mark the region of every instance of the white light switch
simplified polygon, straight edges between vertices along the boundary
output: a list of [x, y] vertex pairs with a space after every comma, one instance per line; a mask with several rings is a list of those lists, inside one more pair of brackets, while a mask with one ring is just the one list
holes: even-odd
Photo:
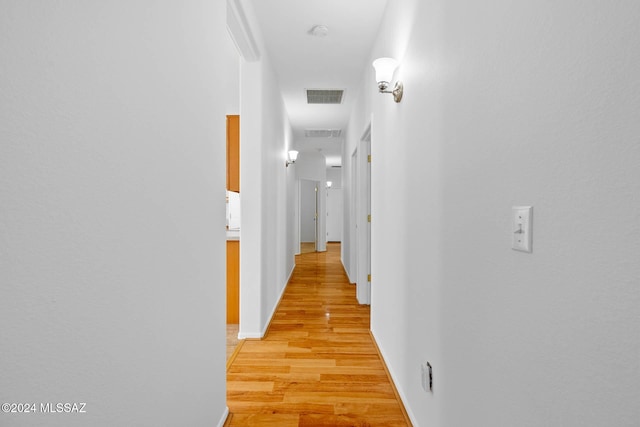
[[512, 249], [527, 252], [532, 252], [532, 206], [514, 206], [512, 209]]

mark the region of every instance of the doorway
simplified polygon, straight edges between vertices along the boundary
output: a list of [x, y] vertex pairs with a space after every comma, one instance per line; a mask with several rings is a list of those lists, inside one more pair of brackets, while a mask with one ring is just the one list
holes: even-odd
[[300, 234], [300, 253], [314, 252], [318, 250], [318, 194], [319, 182], [305, 179], [301, 179], [300, 182]]

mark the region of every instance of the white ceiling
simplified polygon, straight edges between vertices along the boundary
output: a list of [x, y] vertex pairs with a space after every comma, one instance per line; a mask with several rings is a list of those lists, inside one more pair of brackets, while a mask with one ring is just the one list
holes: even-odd
[[[283, 97], [293, 131], [295, 149], [301, 152], [320, 149], [327, 159], [328, 166], [341, 165], [342, 138], [309, 138], [304, 135], [304, 129], [342, 129], [344, 133], [353, 103], [358, 94], [361, 77], [369, 59], [370, 52], [383, 15], [387, 0], [249, 0], [256, 14], [265, 45], [279, 79]], [[305, 89], [344, 89], [343, 103], [339, 105], [307, 105]], [[328, 26], [328, 36], [320, 38], [309, 34], [310, 29], [316, 25]]]

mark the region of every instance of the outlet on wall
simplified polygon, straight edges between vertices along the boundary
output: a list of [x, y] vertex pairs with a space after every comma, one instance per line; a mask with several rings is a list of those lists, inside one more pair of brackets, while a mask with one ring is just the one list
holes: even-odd
[[432, 367], [429, 362], [427, 362], [421, 365], [421, 385], [425, 392], [429, 392], [432, 391], [433, 383]]

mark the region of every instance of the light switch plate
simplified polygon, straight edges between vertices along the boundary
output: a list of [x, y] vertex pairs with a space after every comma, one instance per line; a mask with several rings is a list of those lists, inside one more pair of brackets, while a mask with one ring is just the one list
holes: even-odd
[[532, 252], [532, 206], [514, 206], [512, 209], [512, 249], [525, 252]]

